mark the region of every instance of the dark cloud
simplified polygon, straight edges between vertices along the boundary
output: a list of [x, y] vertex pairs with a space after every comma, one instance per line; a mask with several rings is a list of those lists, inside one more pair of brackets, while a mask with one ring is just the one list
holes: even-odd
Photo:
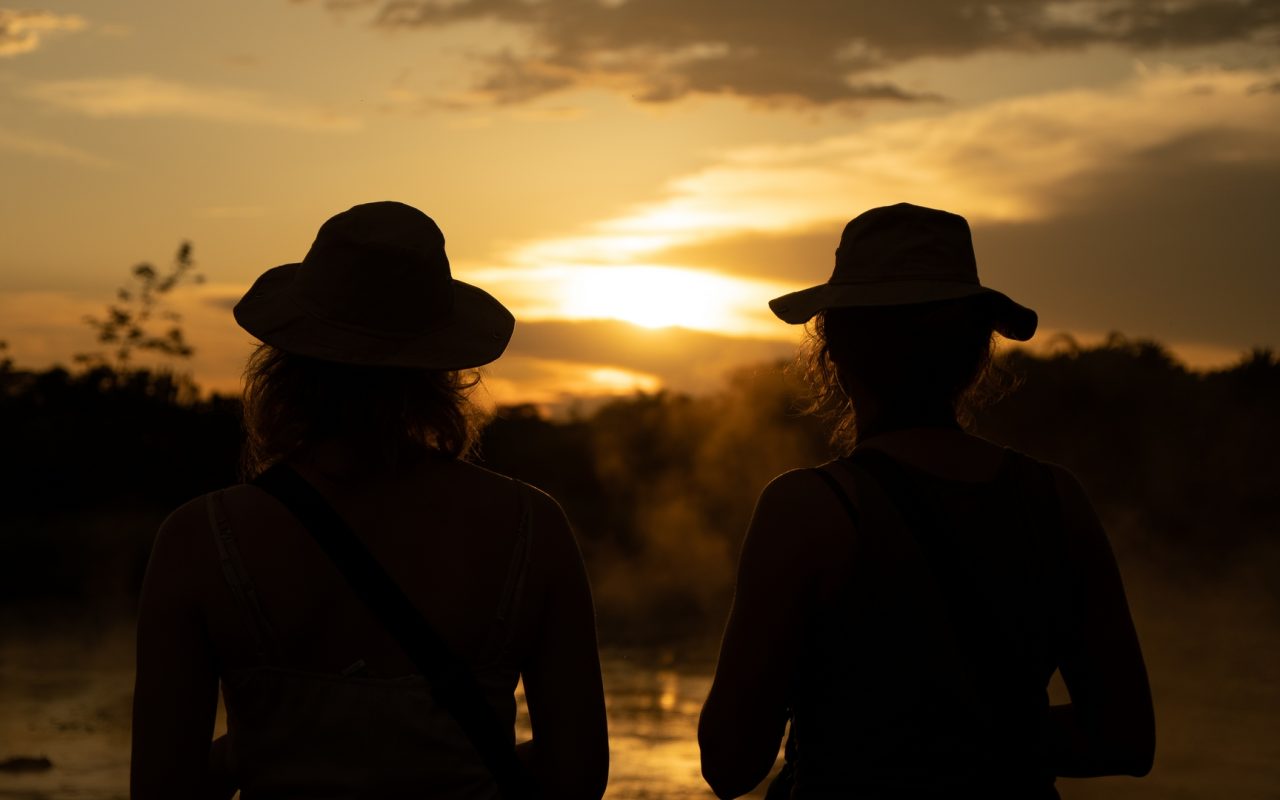
[[834, 266], [834, 255], [845, 220], [833, 222], [805, 230], [785, 233], [746, 233], [674, 246], [652, 255], [653, 262], [725, 271], [738, 276], [816, 282], [827, 277]]
[[[1115, 330], [1169, 341], [1240, 348], [1280, 345], [1280, 316], [1275, 311], [1280, 292], [1280, 226], [1273, 221], [1280, 204], [1280, 150], [1275, 135], [1223, 130], [1184, 135], [1048, 187], [1045, 215], [1029, 221], [975, 223], [974, 238], [984, 281], [1039, 310], [1045, 328], [1100, 332]], [[834, 262], [834, 253], [845, 218], [787, 234], [743, 233], [672, 248], [654, 257], [662, 263], [733, 272], [739, 275], [812, 283], [827, 280]], [[849, 208], [849, 218], [866, 209]]]
[[[932, 98], [869, 78], [870, 72], [916, 58], [962, 56], [988, 50], [1025, 52], [1106, 44], [1142, 49], [1251, 41], [1272, 44], [1280, 43], [1280, 3], [1270, 0], [998, 0], [982, 3], [947, 0], [788, 0], [499, 0], [391, 0], [378, 5], [376, 24], [398, 28], [440, 28], [464, 22], [495, 21], [524, 28], [533, 40], [528, 53], [486, 54], [487, 70], [475, 88], [490, 102], [514, 103], [573, 86], [602, 85], [628, 92], [641, 102], [664, 103], [695, 93], [735, 95], [766, 103], [833, 104], [875, 100], [912, 101]], [[370, 0], [336, 0], [340, 8], [367, 4]]]
[[[667, 386], [679, 390], [704, 390], [719, 383], [731, 370], [742, 365], [785, 359], [795, 355], [795, 344], [784, 341], [734, 337], [679, 328], [647, 329], [614, 320], [548, 321], [518, 322], [508, 351], [509, 355], [614, 367], [655, 375]], [[780, 333], [786, 333], [780, 322]]]
[[[1055, 329], [1114, 330], [1166, 340], [1240, 347], [1280, 345], [1280, 318], [1275, 311], [1280, 292], [1280, 229], [1273, 220], [1280, 205], [1280, 149], [1247, 136], [1224, 133], [1187, 138], [1152, 149], [1124, 164], [1067, 181], [1059, 189], [1058, 214], [1038, 222], [978, 226], [974, 235], [984, 279], [1022, 301], [1040, 308], [1044, 324]], [[1240, 158], [1247, 151], [1270, 153], [1269, 157]]]

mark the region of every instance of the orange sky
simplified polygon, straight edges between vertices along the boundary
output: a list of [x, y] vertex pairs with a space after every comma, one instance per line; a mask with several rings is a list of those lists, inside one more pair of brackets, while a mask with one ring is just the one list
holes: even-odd
[[444, 228], [456, 276], [489, 288], [520, 320], [509, 354], [490, 370], [490, 392], [501, 401], [677, 388], [707, 390], [733, 365], [786, 356], [798, 333], [767, 314], [767, 298], [826, 279], [842, 224], [866, 208], [904, 200], [956, 211], [971, 219], [983, 280], [1041, 312], [1043, 330], [1093, 338], [1112, 330], [1158, 338], [1197, 366], [1227, 363], [1248, 347], [1280, 344], [1280, 224], [1280, 7], [1246, 0], [1066, 0], [969, 4], [938, 0], [886, 3], [851, 0], [463, 0], [455, 2], [228, 0], [214, 4], [123, 0], [0, 7], [0, 334], [19, 365], [42, 366], [94, 348], [83, 315], [100, 311], [137, 261], [166, 264], [181, 239], [191, 240], [207, 283], [174, 296], [198, 352], [190, 366], [205, 385], [233, 389], [250, 340], [231, 323], [228, 306], [264, 268], [301, 259], [321, 221], [359, 201], [394, 198], [421, 207]]

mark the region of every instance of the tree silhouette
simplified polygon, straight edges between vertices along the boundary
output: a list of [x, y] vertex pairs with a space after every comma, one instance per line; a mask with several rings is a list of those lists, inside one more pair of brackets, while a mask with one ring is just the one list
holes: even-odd
[[[118, 289], [115, 302], [109, 304], [104, 317], [86, 316], [83, 320], [95, 331], [98, 343], [114, 347], [114, 361], [100, 352], [76, 354], [75, 361], [91, 368], [108, 366], [121, 373], [128, 371], [135, 352], [152, 352], [175, 358], [189, 359], [195, 350], [187, 341], [180, 324], [183, 317], [177, 312], [165, 306], [167, 295], [183, 282], [202, 283], [205, 277], [195, 271], [191, 243], [183, 241], [179, 246], [170, 269], [163, 274], [150, 264], [142, 263], [132, 268], [133, 285]], [[156, 327], [164, 327], [158, 333]]]

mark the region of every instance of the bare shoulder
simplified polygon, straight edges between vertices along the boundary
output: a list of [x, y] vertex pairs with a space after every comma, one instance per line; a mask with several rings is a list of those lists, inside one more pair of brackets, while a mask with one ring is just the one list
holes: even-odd
[[193, 499], [175, 509], [160, 525], [153, 543], [147, 571], [146, 583], [154, 594], [157, 587], [166, 587], [161, 593], [168, 595], [194, 595], [207, 580], [208, 564], [217, 562], [213, 531], [208, 509], [209, 495], [205, 494]]
[[[557, 555], [552, 561], [575, 560], [580, 561], [579, 549], [566, 513], [554, 497], [536, 486], [468, 462], [458, 462], [459, 469], [464, 472], [464, 480], [474, 483], [485, 495], [493, 497], [507, 497], [513, 502], [527, 504], [535, 551], [551, 552]], [[545, 564], [545, 558], [536, 560]]]
[[165, 553], [172, 550], [190, 552], [194, 543], [211, 539], [212, 533], [209, 505], [211, 494], [205, 494], [188, 501], [171, 512], [160, 525], [153, 546], [153, 552]]
[[551, 559], [542, 559], [542, 563], [555, 571], [566, 570], [577, 571], [583, 568], [581, 550], [567, 515], [557, 500], [548, 493], [534, 486], [522, 482], [522, 486], [528, 499], [534, 540], [538, 549], [551, 555]]
[[1078, 519], [1082, 517], [1090, 518], [1094, 516], [1093, 506], [1084, 487], [1078, 478], [1068, 468], [1052, 462], [1040, 461], [1052, 476], [1055, 490], [1064, 516], [1067, 520]]
[[521, 482], [521, 483], [532, 506], [532, 510], [536, 517], [543, 521], [543, 524], [554, 524], [567, 529], [569, 527], [567, 516], [559, 502], [551, 495], [545, 491], [531, 484]]
[[1084, 487], [1076, 476], [1067, 468], [1047, 462], [1042, 462], [1053, 476], [1063, 521], [1067, 554], [1078, 568], [1096, 577], [1104, 574], [1109, 576], [1117, 570], [1114, 553], [1106, 531]]
[[466, 475], [464, 479], [477, 485], [488, 493], [499, 495], [504, 493], [514, 496], [521, 492], [530, 504], [534, 520], [544, 524], [559, 524], [567, 527], [566, 515], [557, 500], [544, 490], [526, 482], [488, 469], [473, 463], [459, 461], [457, 466]]
[[820, 468], [793, 469], [778, 475], [767, 484], [760, 496], [757, 506], [757, 513], [763, 510], [795, 511], [799, 509], [811, 509], [815, 506], [837, 505], [838, 501], [828, 484], [818, 475]]
[[[816, 569], [842, 552], [850, 542], [850, 521], [836, 492], [818, 473], [820, 468], [805, 468], [788, 471], [774, 478], [763, 490], [758, 500], [744, 547], [744, 560], [771, 562], [783, 559], [789, 563], [808, 562]], [[754, 557], [746, 559], [749, 551]]]
[[511, 476], [490, 469], [470, 461], [457, 460], [448, 463], [448, 467], [454, 474], [454, 479], [482, 492], [499, 495], [504, 494], [515, 496], [518, 486], [534, 490], [531, 494], [546, 495], [531, 485]]
[[[830, 465], [820, 467], [794, 469], [776, 476], [764, 489], [757, 502], [755, 516], [758, 521], [768, 524], [779, 524], [791, 531], [791, 535], [803, 537], [809, 535], [823, 536], [834, 530], [846, 531], [850, 523], [837, 488], [820, 473]], [[837, 479], [838, 485], [845, 486], [844, 482]]]

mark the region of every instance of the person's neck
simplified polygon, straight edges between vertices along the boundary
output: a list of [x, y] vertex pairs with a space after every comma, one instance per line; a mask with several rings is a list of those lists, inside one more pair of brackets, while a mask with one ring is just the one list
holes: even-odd
[[361, 482], [373, 478], [384, 478], [411, 468], [422, 460], [427, 453], [413, 448], [404, 448], [395, 459], [389, 460], [374, 452], [368, 442], [336, 437], [314, 442], [295, 455], [292, 460], [303, 468], [328, 481], [339, 483]]
[[931, 408], [923, 407], [907, 407], [896, 405], [856, 416], [856, 444], [859, 445], [872, 438], [895, 432], [919, 429], [935, 429], [961, 431], [954, 409], [948, 406]]

